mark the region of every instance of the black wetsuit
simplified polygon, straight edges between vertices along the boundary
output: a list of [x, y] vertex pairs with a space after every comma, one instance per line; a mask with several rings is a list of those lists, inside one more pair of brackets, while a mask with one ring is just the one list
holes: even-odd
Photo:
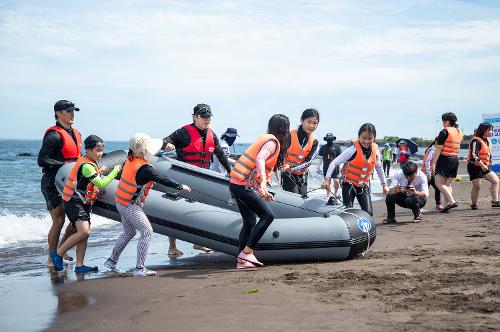
[[[41, 190], [46, 202], [47, 210], [51, 210], [56, 208], [62, 204], [62, 200], [60, 195], [55, 186], [55, 177], [59, 168], [65, 164], [65, 160], [62, 154], [63, 142], [60, 134], [53, 130], [51, 130], [43, 137], [42, 146], [39, 152], [37, 161], [39, 166], [42, 167], [43, 175], [41, 179]], [[76, 143], [77, 141], [75, 133], [72, 129], [65, 129], [71, 136]], [[64, 129], [64, 128], [58, 121], [55, 125]]]
[[[301, 174], [293, 174], [289, 172], [281, 172], [281, 185], [283, 190], [303, 195], [307, 195], [307, 180], [308, 172]], [[297, 133], [299, 143], [303, 147], [308, 143], [309, 137], [307, 133], [302, 129], [302, 126], [298, 126]], [[302, 163], [306, 163], [310, 161], [318, 147], [318, 142], [315, 138], [310, 152], [302, 162]]]
[[[182, 151], [185, 148], [190, 144], [191, 138], [189, 132], [183, 127], [175, 131], [167, 137], [163, 139], [164, 143], [162, 149], [169, 143], [173, 144], [176, 148], [177, 157], [179, 160], [183, 160]], [[218, 138], [215, 134], [213, 135], [215, 148], [214, 153], [217, 157], [221, 164], [226, 170], [229, 174], [231, 170], [227, 157], [221, 147]], [[201, 136], [203, 141], [203, 144], [205, 147], [207, 130], [208, 129], [202, 130], [198, 128], [192, 123], [193, 126], [197, 129]]]
[[[331, 142], [327, 142], [327, 144], [321, 146], [318, 155], [323, 157], [323, 176], [326, 176], [326, 173], [330, 164], [334, 159], [340, 155], [342, 151], [340, 145], [336, 143]], [[339, 167], [337, 166], [334, 170], [331, 177], [332, 179], [338, 178], [339, 171]]]

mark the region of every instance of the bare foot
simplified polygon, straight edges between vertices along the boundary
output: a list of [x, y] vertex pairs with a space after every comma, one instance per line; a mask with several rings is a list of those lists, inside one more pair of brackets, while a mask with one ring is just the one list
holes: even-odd
[[171, 256], [182, 256], [183, 254], [184, 253], [176, 248], [172, 248], [168, 250], [168, 255]]
[[50, 257], [48, 257], [47, 263], [47, 267], [52, 268], [54, 267], [54, 265]]
[[203, 251], [207, 253], [213, 251], [213, 250], [207, 247], [205, 247], [197, 245], [193, 245], [193, 249]]
[[63, 259], [69, 261], [73, 261], [73, 257], [69, 256], [66, 252], [63, 257]]

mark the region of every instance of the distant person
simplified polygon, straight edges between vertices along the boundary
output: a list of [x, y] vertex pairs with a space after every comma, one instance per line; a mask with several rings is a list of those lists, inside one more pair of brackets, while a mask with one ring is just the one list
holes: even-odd
[[[186, 163], [202, 168], [208, 169], [213, 156], [215, 155], [224, 169], [229, 174], [231, 168], [225, 154], [220, 145], [218, 138], [209, 127], [211, 123], [212, 113], [210, 106], [206, 104], [198, 104], [194, 107], [192, 116], [193, 122], [182, 127], [163, 139], [164, 142], [161, 150], [171, 151], [175, 150], [177, 155], [177, 159]], [[179, 256], [183, 254], [176, 246], [176, 240], [173, 236], [168, 238], [170, 243], [168, 253], [171, 256]], [[194, 245], [193, 249], [209, 252], [210, 248]]]
[[417, 165], [413, 162], [409, 161], [403, 165], [401, 171], [396, 172], [392, 179], [393, 180], [392, 187], [386, 197], [387, 217], [384, 221], [388, 223], [395, 223], [395, 206], [396, 204], [404, 208], [411, 209], [413, 213], [413, 222], [419, 222], [423, 219], [420, 211], [425, 205], [429, 194], [428, 187], [427, 178], [425, 174], [418, 170]]
[[[61, 231], [65, 221], [65, 214], [61, 196], [57, 190], [54, 183], [56, 174], [60, 167], [66, 163], [76, 161], [81, 155], [82, 142], [80, 133], [77, 129], [72, 127], [74, 120], [74, 111], [79, 111], [72, 101], [65, 100], [59, 100], [54, 105], [54, 109], [56, 124], [46, 130], [38, 156], [38, 164], [42, 169], [43, 174], [41, 180], [41, 191], [46, 202], [46, 206], [52, 220], [52, 224], [48, 234], [48, 266], [54, 266], [49, 253], [58, 248], [58, 244]], [[67, 227], [64, 235], [60, 243], [64, 242], [68, 237], [76, 231], [76, 228], [70, 223]], [[72, 258], [66, 255], [65, 259], [72, 260]]]
[[[230, 181], [229, 190], [237, 203], [243, 222], [239, 238], [239, 251], [236, 268], [244, 269], [264, 266], [255, 255], [254, 249], [274, 219], [274, 214], [267, 202], [274, 200], [273, 196], [267, 189], [273, 171], [276, 171], [283, 162], [290, 144], [289, 119], [285, 115], [277, 114], [270, 117], [267, 133], [258, 137], [254, 143], [249, 146], [243, 155], [239, 158], [230, 174]], [[260, 221], [256, 221], [258, 215]]]
[[442, 115], [443, 127], [437, 138], [435, 154], [434, 155], [431, 166], [431, 171], [435, 176], [436, 184], [440, 191], [444, 195], [445, 207], [439, 212], [446, 213], [451, 209], [459, 206], [452, 194], [452, 181], [457, 175], [459, 164], [458, 158], [461, 144], [463, 138], [463, 134], [458, 127], [456, 114], [450, 112]]
[[376, 136], [376, 129], [374, 125], [370, 123], [364, 123], [358, 131], [358, 139], [353, 141], [353, 144], [345, 150], [335, 159], [330, 164], [322, 186], [325, 189], [330, 187], [331, 178], [334, 170], [339, 164], [344, 164], [341, 171], [343, 177], [342, 190], [343, 203], [346, 207], [351, 208], [356, 198], [362, 210], [373, 216], [373, 210], [369, 183], [374, 170], [376, 170], [381, 182], [384, 196], [388, 193], [385, 176], [377, 144], [374, 143]]
[[392, 157], [392, 152], [389, 144], [387, 143], [385, 143], [382, 151], [383, 167], [386, 177], [389, 177], [390, 173], [391, 164], [393, 156]]
[[398, 154], [397, 151], [396, 146], [391, 146], [392, 158], [392, 163], [395, 164], [397, 163]]
[[[341, 154], [342, 150], [339, 144], [335, 143], [336, 137], [331, 133], [327, 133], [324, 139], [327, 143], [321, 146], [319, 152], [319, 156], [323, 157], [318, 167], [318, 171], [325, 177], [329, 166], [331, 162]], [[339, 165], [333, 171], [331, 178], [333, 179], [334, 191], [332, 195], [331, 188], [326, 188], [327, 205], [336, 205], [339, 197], [338, 195], [338, 191], [340, 187], [339, 176]], [[320, 169], [322, 164], [322, 170]]]
[[[239, 135], [237, 133], [237, 129], [233, 128], [227, 128], [226, 132], [221, 135], [220, 141], [220, 146], [222, 150], [226, 156], [230, 166], [234, 166], [235, 160], [230, 158], [230, 147], [232, 146], [234, 150], [234, 144], [236, 139]], [[210, 165], [210, 169], [223, 174], [228, 174], [224, 167], [221, 164], [218, 159], [213, 156]]]
[[499, 179], [497, 175], [491, 170], [492, 166], [492, 157], [491, 159], [492, 145], [491, 138], [493, 131], [493, 126], [488, 123], [481, 123], [475, 133], [469, 144], [467, 169], [473, 186], [471, 192], [471, 210], [478, 210], [477, 202], [481, 186], [482, 179], [484, 179], [491, 183], [491, 187], [490, 189], [492, 201], [491, 202], [492, 207], [496, 208], [500, 207], [500, 203], [498, 199]]
[[112, 180], [116, 177], [121, 169], [121, 165], [116, 165], [109, 175], [104, 178], [101, 177], [101, 173], [107, 170], [106, 166], [99, 167], [98, 162], [101, 158], [104, 152], [104, 143], [102, 139], [95, 135], [91, 135], [84, 140], [86, 155], [78, 159], [70, 172], [64, 185], [62, 195], [63, 205], [66, 215], [77, 231], [63, 242], [58, 248], [51, 251], [51, 257], [57, 271], [63, 271], [63, 255], [72, 247], [77, 246], [76, 253], [76, 260], [75, 273], [79, 273], [98, 272], [98, 266], [92, 267], [84, 265], [84, 259], [86, 251], [88, 238], [90, 234], [90, 227], [91, 211], [93, 204], [96, 200], [99, 189], [103, 189], [110, 184]]
[[133, 273], [134, 276], [153, 276], [157, 274], [156, 271], [150, 270], [145, 267], [145, 261], [153, 232], [152, 226], [143, 210], [143, 206], [147, 199], [149, 193], [155, 182], [180, 190], [190, 192], [191, 190], [188, 186], [177, 183], [168, 177], [157, 172], [149, 162], [154, 155], [161, 147], [163, 143], [161, 140], [154, 140], [146, 134], [140, 133], [136, 133], [129, 140], [129, 146], [128, 157], [124, 165], [120, 180], [115, 195], [116, 207], [121, 217], [123, 229], [124, 230], [117, 240], [111, 255], [104, 265], [111, 270], [118, 270], [117, 265], [120, 255], [128, 243], [135, 235], [137, 231], [141, 232], [137, 246], [137, 253], [136, 268]]
[[425, 151], [421, 170], [427, 177], [428, 184], [433, 187], [435, 192], [434, 196], [435, 200], [436, 208], [437, 211], [441, 211], [443, 209], [443, 205], [441, 203], [441, 194], [438, 188], [435, 183], [435, 176], [431, 172], [431, 163], [433, 159], [435, 152], [435, 145], [437, 138], [427, 147]]
[[405, 141], [401, 141], [399, 144], [398, 151], [398, 163], [399, 163], [401, 168], [403, 167], [405, 163], [409, 161], [409, 158], [411, 154], [408, 146], [406, 142]]
[[308, 169], [312, 160], [315, 156], [318, 146], [318, 140], [314, 137], [313, 133], [319, 125], [319, 112], [314, 109], [307, 109], [302, 113], [300, 126], [296, 129], [291, 130], [291, 143], [285, 161], [285, 163], [281, 171], [281, 183], [283, 190], [299, 194], [303, 196], [307, 196], [307, 187]]

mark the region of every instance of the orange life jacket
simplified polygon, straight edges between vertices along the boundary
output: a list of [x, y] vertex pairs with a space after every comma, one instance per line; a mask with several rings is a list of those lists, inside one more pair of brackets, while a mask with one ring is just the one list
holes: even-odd
[[91, 160], [84, 156], [78, 158], [69, 175], [64, 186], [62, 194], [62, 199], [65, 201], [69, 201], [73, 197], [78, 198], [85, 204], [93, 204], [97, 198], [98, 189], [91, 181], [87, 186], [85, 192], [81, 192], [78, 188], [77, 177], [79, 171], [81, 167], [84, 163], [88, 163], [92, 165], [95, 169], [99, 176], [99, 170], [95, 162]]
[[190, 144], [180, 151], [178, 151], [178, 159], [192, 165], [203, 168], [209, 168], [211, 160], [215, 150], [215, 146], [214, 135], [213, 131], [208, 127], [205, 140], [205, 144], [203, 144], [203, 139], [198, 130], [193, 123], [182, 127], [188, 131], [190, 138]]
[[276, 149], [273, 155], [269, 156], [265, 163], [265, 171], [267, 182], [270, 182], [272, 172], [276, 164], [280, 150], [280, 144], [274, 135], [268, 134], [264, 134], [257, 138], [257, 140], [251, 145], [245, 151], [235, 163], [230, 173], [230, 177], [238, 181], [247, 181], [248, 184], [255, 187], [261, 182], [261, 176], [258, 176], [256, 170], [256, 158], [263, 145], [271, 140], [276, 142]]
[[425, 151], [425, 153], [423, 158], [423, 162], [421, 170], [425, 175], [426, 172], [426, 162], [428, 159], [429, 152], [433, 149], [435, 150], [435, 147], [433, 146], [429, 148]]
[[441, 155], [447, 156], [458, 157], [460, 149], [461, 142], [463, 138], [463, 134], [458, 128], [450, 127], [445, 127], [447, 128], [443, 128], [448, 132], [448, 136], [444, 144], [441, 153]]
[[[302, 147], [299, 141], [297, 131], [296, 129], [290, 131], [291, 137], [291, 143], [289, 148], [287, 152], [287, 155], [285, 159], [285, 165], [290, 165], [291, 167], [299, 165], [303, 163], [305, 159], [310, 153], [315, 139], [313, 135], [309, 135], [308, 141], [304, 147]], [[309, 167], [305, 167], [299, 170], [290, 173], [297, 174], [305, 174]]]
[[477, 154], [482, 163], [486, 165], [489, 165], [491, 160], [491, 154], [492, 148], [491, 141], [489, 147], [484, 140], [479, 137], [475, 137], [469, 142], [468, 162], [478, 166], [480, 165], [479, 162], [474, 161], [470, 159], [473, 140], [478, 140], [481, 144], [481, 148], [478, 152]]
[[354, 159], [345, 163], [342, 169], [343, 181], [347, 183], [352, 184], [358, 187], [362, 187], [368, 184], [376, 164], [376, 160], [378, 152], [378, 145], [372, 142], [371, 153], [369, 160], [366, 159], [363, 153], [362, 148], [358, 140], [354, 140], [353, 143], [356, 150], [356, 155]]
[[46, 130], [45, 135], [51, 131], [57, 131], [61, 137], [63, 145], [61, 150], [64, 162], [73, 162], [77, 160], [81, 156], [81, 152], [82, 144], [81, 135], [77, 129], [73, 128], [72, 129], [77, 140], [76, 144], [73, 138], [64, 128], [57, 126], [52, 126]]
[[137, 172], [141, 166], [148, 164], [148, 162], [141, 158], [133, 157], [132, 160], [127, 159], [124, 165], [121, 177], [115, 195], [115, 202], [127, 207], [131, 204], [137, 204], [141, 206], [144, 204], [150, 191], [154, 184], [154, 181], [149, 181], [143, 186], [136, 184], [136, 176]]

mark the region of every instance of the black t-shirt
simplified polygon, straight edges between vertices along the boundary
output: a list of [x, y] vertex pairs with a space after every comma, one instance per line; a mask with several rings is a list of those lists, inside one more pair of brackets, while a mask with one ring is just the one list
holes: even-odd
[[447, 130], [445, 129], [444, 129], [440, 131], [437, 138], [436, 145], [444, 145], [445, 142], [449, 135]]
[[341, 148], [339, 144], [335, 143], [327, 144], [329, 143], [326, 144], [321, 146], [319, 152], [319, 156], [323, 156], [323, 168], [325, 172], [328, 168], [330, 164], [335, 158], [341, 154]]
[[[164, 143], [162, 149], [169, 143], [173, 144], [176, 148], [177, 155], [178, 159], [181, 159], [179, 153], [181, 151], [189, 145], [191, 141], [190, 133], [183, 127], [178, 129], [168, 136], [163, 139]], [[214, 153], [217, 157], [222, 165], [226, 170], [229, 174], [231, 170], [227, 157], [222, 149], [218, 138], [214, 133], [213, 137], [215, 146]], [[191, 125], [197, 129], [201, 136], [203, 141], [204, 146], [206, 142], [206, 136], [209, 129], [202, 130], [198, 128], [192, 123]]]
[[[42, 167], [43, 172], [50, 176], [54, 177], [61, 166], [63, 166], [65, 162], [62, 154], [63, 142], [60, 134], [53, 130], [50, 130], [44, 137], [42, 142], [42, 146], [39, 152], [37, 161], [39, 166]], [[71, 129], [65, 129], [71, 136], [76, 144], [77, 140], [75, 132]], [[58, 121], [55, 126], [64, 128]]]
[[141, 166], [137, 172], [136, 177], [136, 183], [139, 185], [143, 185], [150, 181], [154, 181], [165, 186], [166, 186], [181, 190], [182, 189], [182, 185], [173, 180], [167, 176], [163, 175], [156, 171], [152, 165], [147, 164], [142, 166]]
[[[476, 137], [474, 137], [470, 142], [469, 154], [469, 158], [473, 161], [477, 161], [476, 162], [480, 160], [479, 155], [478, 155], [481, 149], [482, 145], [478, 138]], [[489, 141], [487, 140], [485, 140], [486, 145], [489, 147]]]

